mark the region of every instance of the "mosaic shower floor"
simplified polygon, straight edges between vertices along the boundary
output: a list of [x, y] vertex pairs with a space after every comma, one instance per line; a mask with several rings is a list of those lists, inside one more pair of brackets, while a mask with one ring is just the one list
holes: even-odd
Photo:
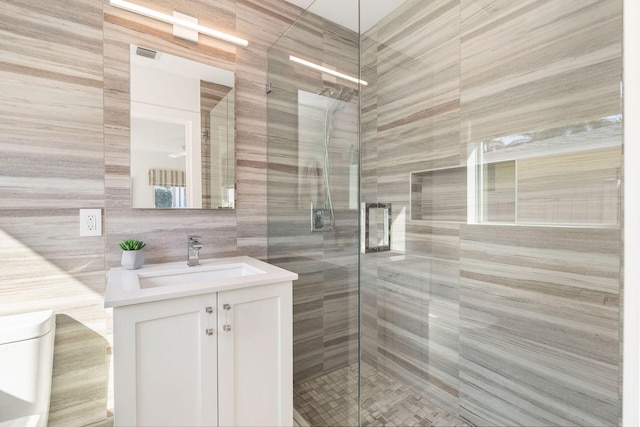
[[[434, 405], [414, 391], [408, 386], [366, 364], [363, 365], [362, 386], [362, 409], [361, 420], [363, 426], [468, 426], [468, 424]], [[294, 386], [294, 406], [299, 413], [312, 427], [321, 426], [357, 426], [358, 368], [356, 363]]]

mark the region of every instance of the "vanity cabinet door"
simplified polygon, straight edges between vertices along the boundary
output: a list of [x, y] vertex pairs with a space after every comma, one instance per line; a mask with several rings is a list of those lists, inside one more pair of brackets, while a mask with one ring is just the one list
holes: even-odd
[[221, 426], [277, 426], [292, 425], [292, 307], [291, 282], [277, 284], [220, 292], [218, 296], [218, 311], [219, 421]]
[[217, 359], [217, 336], [215, 315], [216, 293], [114, 308], [114, 372], [115, 426], [217, 426]]

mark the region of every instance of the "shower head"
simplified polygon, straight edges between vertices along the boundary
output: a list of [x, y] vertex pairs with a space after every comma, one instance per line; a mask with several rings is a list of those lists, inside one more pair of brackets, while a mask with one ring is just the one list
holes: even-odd
[[330, 98], [335, 99], [346, 102], [350, 102], [354, 94], [351, 90], [342, 87], [333, 90], [329, 88], [324, 88], [316, 92], [317, 95], [326, 96]]
[[340, 87], [338, 90], [331, 92], [331, 93], [330, 97], [344, 102], [350, 102], [354, 94], [353, 91]]
[[333, 112], [343, 110], [346, 104], [350, 102], [354, 94], [351, 90], [340, 87], [340, 88], [332, 90], [329, 88], [323, 88], [315, 94], [328, 98], [325, 104], [327, 109]]

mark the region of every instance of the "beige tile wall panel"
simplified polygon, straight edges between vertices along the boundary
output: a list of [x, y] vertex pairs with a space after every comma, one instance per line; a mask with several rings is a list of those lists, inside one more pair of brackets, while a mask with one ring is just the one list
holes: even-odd
[[597, 229], [496, 226], [469, 226], [461, 227], [461, 278], [460, 397], [461, 415], [476, 424], [507, 425], [617, 425], [619, 413], [618, 379], [619, 303], [619, 230]]
[[411, 254], [428, 256], [442, 260], [448, 260], [455, 261], [459, 260], [459, 224], [451, 222], [408, 221], [406, 225], [405, 234], [405, 250]]
[[518, 1], [484, 2], [472, 0], [461, 0], [461, 80], [462, 128], [469, 131], [462, 137], [462, 143], [565, 125], [619, 113], [620, 105], [622, 2], [617, 0]]
[[336, 230], [332, 233], [325, 233], [324, 245], [325, 249], [324, 261], [326, 266], [324, 274], [325, 279], [323, 289], [323, 323], [324, 371], [330, 371], [358, 362], [358, 335], [359, 331], [358, 318], [358, 237], [356, 225], [358, 221], [358, 210], [335, 210], [336, 218]]
[[[459, 84], [459, 41], [457, 37], [459, 30], [459, 7], [457, 1], [435, 2], [426, 5], [422, 2], [411, 1], [406, 3], [366, 34], [377, 41], [377, 69], [376, 88], [378, 155], [378, 165], [379, 175], [406, 174], [402, 179], [406, 181], [410, 172], [459, 165], [460, 158], [451, 141], [458, 140], [460, 91]], [[401, 194], [407, 194], [404, 187]]]
[[554, 224], [588, 224], [608, 226], [619, 226], [621, 219], [620, 205], [621, 189], [619, 179], [621, 175], [622, 146], [600, 150], [571, 153], [549, 157], [519, 160], [517, 168], [517, 213], [519, 222]]
[[54, 2], [34, 1], [0, 1], [0, 146], [2, 161], [0, 182], [0, 316], [47, 309], [55, 309], [57, 322], [49, 426], [84, 425], [106, 418], [107, 409], [107, 342], [105, 338], [105, 317], [102, 301], [104, 286], [104, 241], [103, 237], [79, 238], [78, 208], [104, 208], [102, 108], [102, 6], [100, 2], [79, 0]]
[[[378, 263], [377, 334], [378, 349], [377, 362], [378, 368], [418, 390], [428, 399], [454, 414], [458, 411], [458, 338], [459, 333], [458, 318], [458, 281], [459, 273], [458, 262], [405, 256], [402, 260], [390, 260]], [[379, 258], [393, 256], [393, 254], [380, 254]]]
[[[102, 36], [99, 5], [82, 5], [83, 11], [76, 25], [68, 25], [69, 19], [62, 4], [50, 8], [34, 5], [29, 2], [3, 2], [2, 35], [0, 42], [0, 90], [2, 94], [0, 125], [0, 147], [6, 157], [3, 163], [2, 185], [3, 189], [2, 208], [68, 209], [70, 198], [78, 205], [101, 207], [103, 202], [101, 177], [103, 168], [101, 159], [102, 141], [101, 125], [102, 117], [102, 73], [101, 40]], [[85, 33], [74, 43], [68, 43], [79, 32]], [[38, 24], [37, 30], [29, 29]]]

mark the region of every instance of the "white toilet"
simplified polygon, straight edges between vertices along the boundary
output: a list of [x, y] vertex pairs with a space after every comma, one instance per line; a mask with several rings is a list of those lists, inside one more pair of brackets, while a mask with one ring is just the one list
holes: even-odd
[[47, 427], [51, 387], [55, 325], [55, 314], [50, 310], [37, 312], [0, 317], [0, 427]]

